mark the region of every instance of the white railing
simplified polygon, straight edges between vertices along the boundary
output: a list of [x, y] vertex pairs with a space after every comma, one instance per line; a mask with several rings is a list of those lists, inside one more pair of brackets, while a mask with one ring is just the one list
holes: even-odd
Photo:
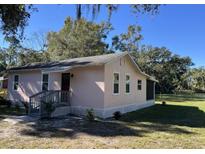
[[44, 114], [45, 112], [44, 105], [42, 105], [46, 103], [50, 103], [55, 107], [61, 106], [63, 105], [70, 106], [70, 92], [68, 91], [54, 90], [51, 90], [47, 91], [43, 91], [36, 94], [30, 97], [29, 108], [29, 114], [32, 115], [36, 115], [40, 116]]

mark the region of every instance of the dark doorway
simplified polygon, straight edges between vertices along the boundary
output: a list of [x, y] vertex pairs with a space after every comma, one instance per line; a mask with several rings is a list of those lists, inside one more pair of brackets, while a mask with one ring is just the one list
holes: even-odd
[[62, 73], [62, 77], [61, 88], [61, 94], [60, 92], [61, 99], [61, 103], [64, 103], [69, 102], [69, 97], [70, 83], [70, 73]]
[[154, 87], [155, 89], [154, 85], [154, 81], [148, 80], [147, 79], [147, 83], [146, 86], [147, 84], [146, 89], [146, 99], [149, 100], [153, 100], [154, 98]]
[[62, 73], [62, 77], [61, 88], [62, 91], [69, 91], [70, 89], [70, 73]]

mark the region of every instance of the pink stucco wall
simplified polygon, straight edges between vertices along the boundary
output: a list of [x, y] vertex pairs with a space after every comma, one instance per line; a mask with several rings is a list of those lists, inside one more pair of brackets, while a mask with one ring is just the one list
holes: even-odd
[[[104, 105], [106, 108], [111, 107], [118, 107], [127, 105], [131, 104], [142, 103], [146, 103], [146, 78], [138, 72], [137, 73], [136, 68], [130, 60], [129, 56], [124, 56], [126, 57], [119, 58], [109, 63], [105, 64], [105, 90], [104, 101]], [[119, 94], [113, 94], [113, 73], [115, 72], [120, 74], [120, 90]], [[130, 75], [130, 93], [128, 94], [125, 93], [125, 77], [126, 73]], [[138, 90], [137, 87], [137, 81], [138, 79], [142, 80], [142, 90]]]
[[[100, 112], [102, 116], [109, 115], [103, 110], [110, 110], [110, 108], [119, 108], [128, 105], [136, 104], [137, 105], [146, 104], [146, 77], [139, 72], [130, 60], [129, 55], [123, 57], [115, 59], [107, 64], [99, 66], [93, 66], [77, 68], [74, 68], [66, 72], [68, 72], [74, 75], [70, 78], [71, 100], [71, 106], [81, 109], [92, 108], [96, 109]], [[10, 73], [8, 79], [8, 98], [11, 100], [16, 101], [20, 100], [29, 102], [29, 96], [30, 96], [41, 91], [41, 87], [42, 71], [24, 71], [16, 73]], [[53, 72], [49, 74], [49, 90], [61, 90], [61, 80], [62, 72]], [[113, 73], [115, 72], [120, 74], [120, 94], [113, 94]], [[125, 93], [125, 77], [126, 73], [130, 75], [130, 93], [128, 94]], [[15, 91], [13, 88], [13, 82], [14, 74], [19, 74], [19, 89]], [[137, 90], [137, 81], [138, 79], [142, 80], [142, 90]], [[113, 113], [108, 113], [111, 115]]]
[[72, 93], [71, 104], [72, 106], [94, 108], [103, 108], [104, 102], [104, 66], [93, 66], [91, 67], [77, 68], [70, 71], [70, 73], [74, 75], [71, 79], [70, 82], [71, 89]]
[[[22, 72], [23, 71], [16, 73], [10, 73], [8, 77], [8, 99], [12, 100], [13, 101], [20, 101], [18, 100], [25, 101], [29, 102], [29, 96], [30, 96], [41, 91], [41, 72], [39, 71], [26, 71]], [[15, 74], [19, 75], [19, 88], [16, 90], [13, 89], [13, 85], [14, 77]]]
[[[104, 99], [104, 67], [102, 66], [92, 66], [94, 67], [78, 68], [68, 71], [73, 74], [74, 74], [74, 77], [70, 78], [70, 86], [72, 93], [72, 97], [71, 102], [73, 106], [87, 107], [94, 108], [98, 108], [103, 107]], [[9, 82], [8, 87], [8, 99], [12, 100], [13, 101], [29, 101], [29, 96], [31, 96], [43, 90], [41, 86], [42, 82], [42, 72], [40, 71], [21, 71], [23, 72], [13, 73], [9, 73], [9, 77], [8, 78]], [[60, 72], [53, 72], [49, 73], [49, 84], [48, 89], [51, 90], [60, 90], [61, 88], [61, 77], [62, 73]], [[19, 75], [19, 86], [18, 90], [13, 90], [13, 81], [15, 73]]]

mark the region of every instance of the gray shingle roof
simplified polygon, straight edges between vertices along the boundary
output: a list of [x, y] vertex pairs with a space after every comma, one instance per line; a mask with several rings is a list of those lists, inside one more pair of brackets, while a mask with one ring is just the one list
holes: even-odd
[[38, 69], [36, 70], [49, 71], [63, 71], [78, 67], [91, 66], [102, 65], [106, 63], [111, 61], [116, 58], [121, 57], [128, 54], [136, 67], [139, 72], [143, 75], [147, 77], [147, 78], [156, 82], [158, 82], [157, 80], [145, 73], [141, 71], [137, 64], [134, 61], [128, 53], [129, 52], [118, 52], [120, 53], [109, 54], [96, 56], [84, 57], [70, 59], [59, 61], [50, 62], [44, 63], [34, 63], [28, 64], [23, 66], [13, 67], [7, 70], [8, 72], [11, 71], [20, 71], [29, 70], [27, 71]]
[[44, 70], [59, 70], [67, 68], [78, 67], [83, 66], [87, 66], [102, 65], [109, 61], [110, 61], [114, 58], [117, 58], [118, 56], [122, 56], [128, 53], [126, 52], [122, 53], [123, 52], [119, 53], [109, 54], [97, 56], [84, 57], [69, 59], [60, 61], [56, 61], [44, 63], [35, 63], [27, 64], [23, 66], [13, 67], [9, 69], [8, 70], [8, 71], [23, 70], [39, 69]]

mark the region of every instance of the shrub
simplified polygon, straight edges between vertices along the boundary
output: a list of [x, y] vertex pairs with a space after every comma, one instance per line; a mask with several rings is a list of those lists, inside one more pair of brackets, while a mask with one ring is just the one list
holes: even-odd
[[20, 109], [20, 107], [18, 103], [15, 104], [15, 108], [18, 112]]
[[10, 102], [12, 101], [7, 101], [7, 107], [10, 108], [12, 103]]
[[86, 116], [87, 120], [89, 120], [91, 122], [95, 120], [95, 116], [94, 111], [93, 109], [87, 109], [86, 112]]
[[113, 116], [115, 120], [119, 120], [120, 119], [122, 115], [120, 111], [117, 111], [113, 113]]
[[3, 105], [8, 107], [9, 109], [11, 106], [11, 101], [8, 100], [0, 96], [0, 105]]
[[44, 109], [46, 113], [44, 116], [50, 118], [51, 117], [51, 113], [55, 110], [55, 108], [52, 102], [42, 102], [43, 107], [43, 111]]

